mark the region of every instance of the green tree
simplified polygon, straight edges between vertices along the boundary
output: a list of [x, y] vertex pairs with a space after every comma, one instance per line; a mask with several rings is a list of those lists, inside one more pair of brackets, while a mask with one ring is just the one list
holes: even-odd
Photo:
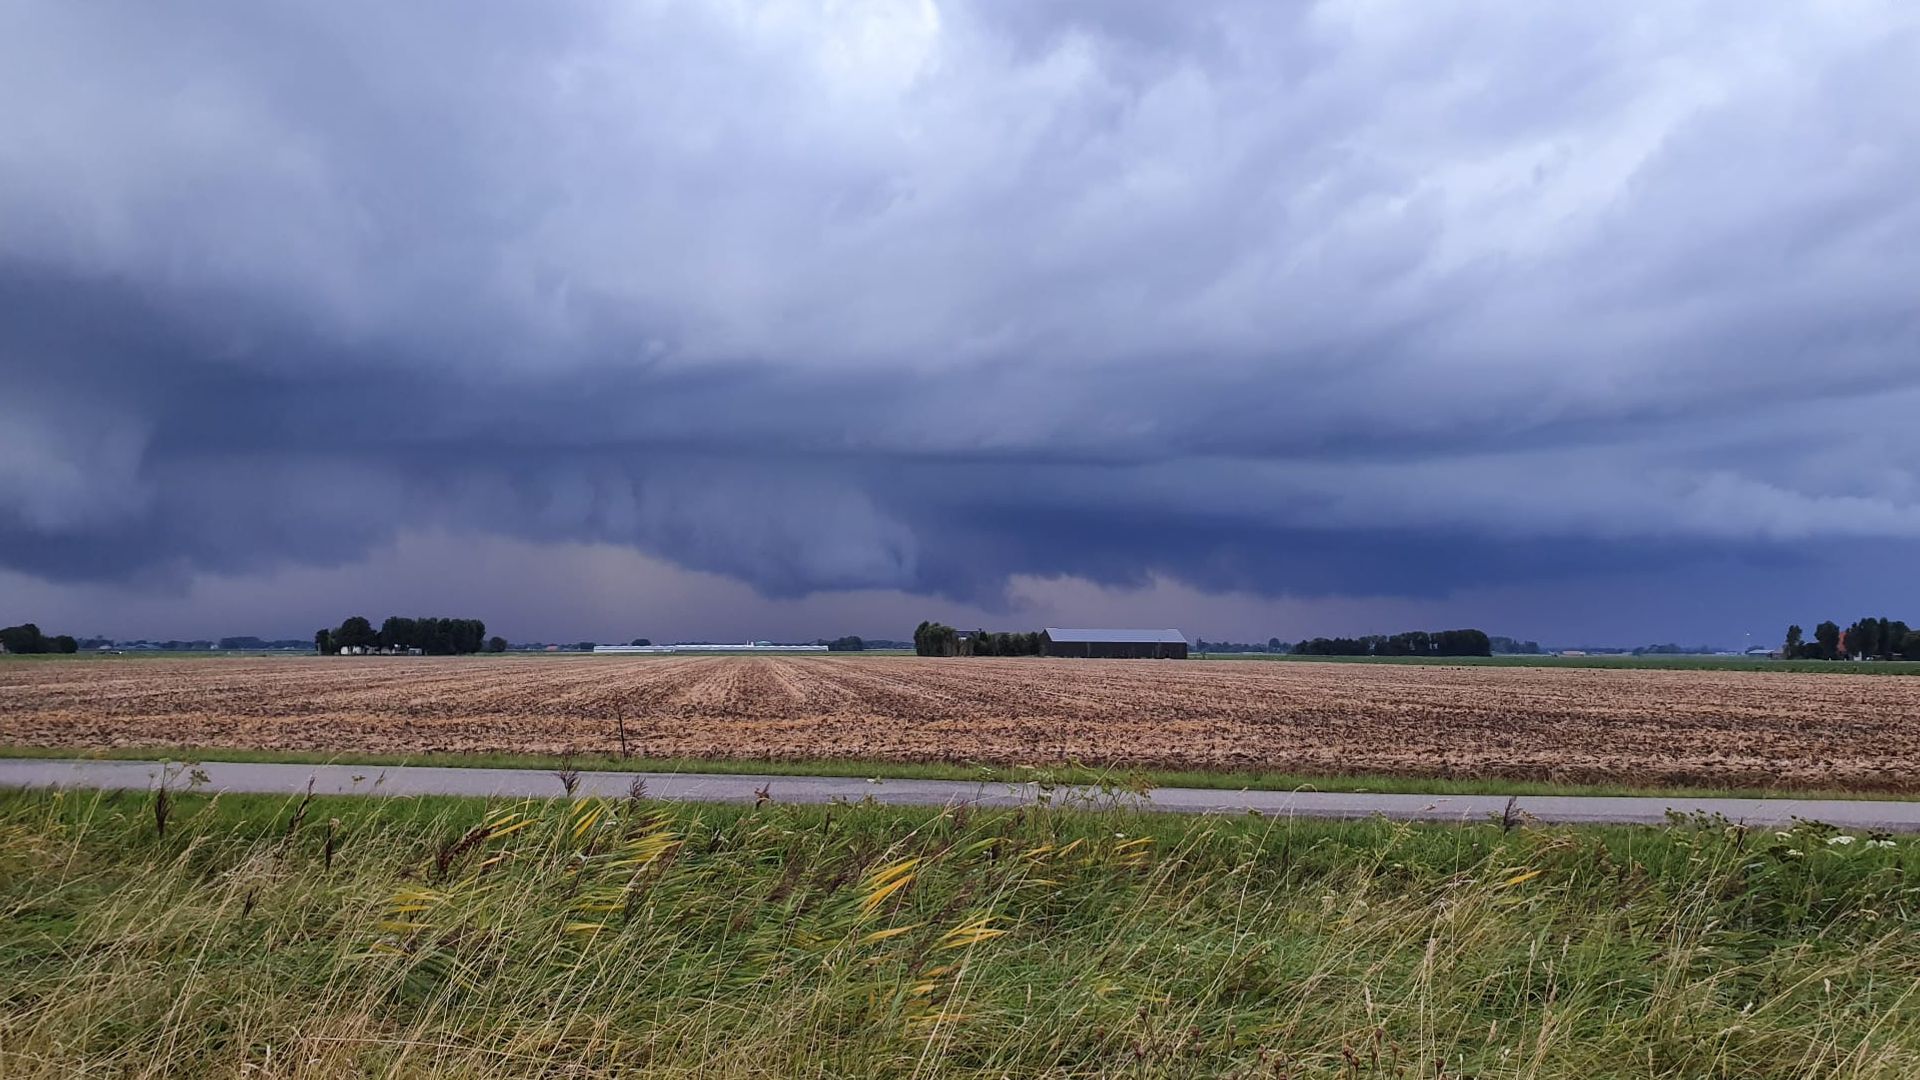
[[487, 643], [487, 651], [490, 653], [505, 653], [508, 643], [503, 637], [495, 636], [489, 639]]
[[957, 632], [950, 625], [928, 622], [923, 622], [916, 630], [914, 636], [916, 654], [922, 656], [935, 656], [946, 657], [958, 655], [960, 651], [960, 644]]
[[384, 648], [393, 649], [408, 649], [416, 647], [416, 628], [414, 619], [395, 616], [390, 616], [383, 622], [379, 635], [379, 645]]
[[323, 655], [333, 654], [336, 650], [332, 642], [330, 630], [323, 628], [314, 633], [314, 644], [317, 653]]
[[641, 647], [645, 647], [653, 645], [650, 639], [643, 637], [632, 639], [630, 646]]
[[374, 630], [369, 620], [361, 616], [354, 616], [346, 619], [333, 633], [335, 647], [339, 649], [356, 648], [372, 648], [379, 644], [379, 636]]
[[0, 645], [6, 652], [22, 654], [35, 654], [49, 651], [49, 644], [38, 626], [32, 622], [0, 629]]
[[49, 651], [66, 654], [72, 654], [78, 651], [78, 640], [69, 635], [61, 634], [48, 639]]
[[1847, 628], [1844, 637], [1843, 649], [1847, 655], [1865, 658], [1872, 658], [1880, 655], [1880, 620], [1873, 618], [1862, 618]]
[[1785, 659], [1795, 659], [1799, 658], [1804, 648], [1804, 630], [1797, 624], [1793, 624], [1788, 627], [1786, 634], [1782, 652]]
[[1815, 640], [1817, 644], [1819, 659], [1834, 660], [1840, 658], [1840, 647], [1841, 631], [1837, 624], [1829, 620], [1818, 624], [1815, 629]]
[[1883, 645], [1888, 659], [1901, 658], [1904, 654], [1904, 645], [1912, 630], [1903, 620], [1894, 620], [1888, 626], [1883, 636]]

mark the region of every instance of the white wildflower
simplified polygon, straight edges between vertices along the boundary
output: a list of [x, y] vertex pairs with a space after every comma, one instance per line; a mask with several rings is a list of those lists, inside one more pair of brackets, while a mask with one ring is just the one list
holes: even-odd
[[1850, 845], [1855, 842], [1856, 837], [1850, 835], [1842, 834], [1828, 838], [1826, 842], [1830, 845], [1837, 845], [1841, 846]]

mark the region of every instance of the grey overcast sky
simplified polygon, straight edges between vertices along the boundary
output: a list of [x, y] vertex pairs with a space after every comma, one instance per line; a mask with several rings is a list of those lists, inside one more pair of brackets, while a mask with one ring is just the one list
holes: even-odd
[[116, 636], [302, 635], [351, 613], [474, 615], [511, 638], [906, 636], [922, 617], [1001, 627], [1126, 621], [1239, 639], [1464, 625], [1556, 642], [1773, 641], [1786, 622], [1920, 614], [1920, 5], [1904, 0], [1519, 5], [1488, 2], [496, 2], [13, 2], [0, 8], [0, 621]]

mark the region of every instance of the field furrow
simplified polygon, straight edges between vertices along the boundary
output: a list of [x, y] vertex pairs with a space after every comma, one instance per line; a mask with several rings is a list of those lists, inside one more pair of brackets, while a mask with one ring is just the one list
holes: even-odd
[[778, 656], [546, 658], [320, 658], [0, 664], [0, 743], [88, 748], [177, 745], [336, 752], [605, 753], [617, 749], [623, 726], [630, 752], [647, 756], [1108, 765], [1559, 780], [1568, 782], [1846, 788], [1909, 793], [1920, 791], [1920, 679], [1829, 674], [1548, 668]]

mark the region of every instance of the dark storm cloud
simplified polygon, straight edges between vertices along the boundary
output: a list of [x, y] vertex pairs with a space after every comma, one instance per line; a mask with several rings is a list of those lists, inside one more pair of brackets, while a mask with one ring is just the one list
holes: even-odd
[[1407, 596], [1697, 566], [1727, 581], [1773, 581], [1852, 548], [1907, 553], [1920, 544], [1920, 469], [1900, 441], [1920, 407], [1920, 127], [1916, 16], [1898, 3], [1773, 12], [1716, 3], [1530, 13], [1452, 2], [1381, 13], [1364, 5], [683, 5], [218, 5], [188, 13], [131, 5], [20, 4], [0, 12], [0, 93], [21, 102], [0, 123], [0, 561], [54, 581], [168, 581], [197, 573], [348, 564], [411, 530], [623, 545], [787, 597], [832, 590], [898, 589], [995, 604], [1015, 575], [1066, 575], [1135, 586], [1170, 577], [1210, 590]]

